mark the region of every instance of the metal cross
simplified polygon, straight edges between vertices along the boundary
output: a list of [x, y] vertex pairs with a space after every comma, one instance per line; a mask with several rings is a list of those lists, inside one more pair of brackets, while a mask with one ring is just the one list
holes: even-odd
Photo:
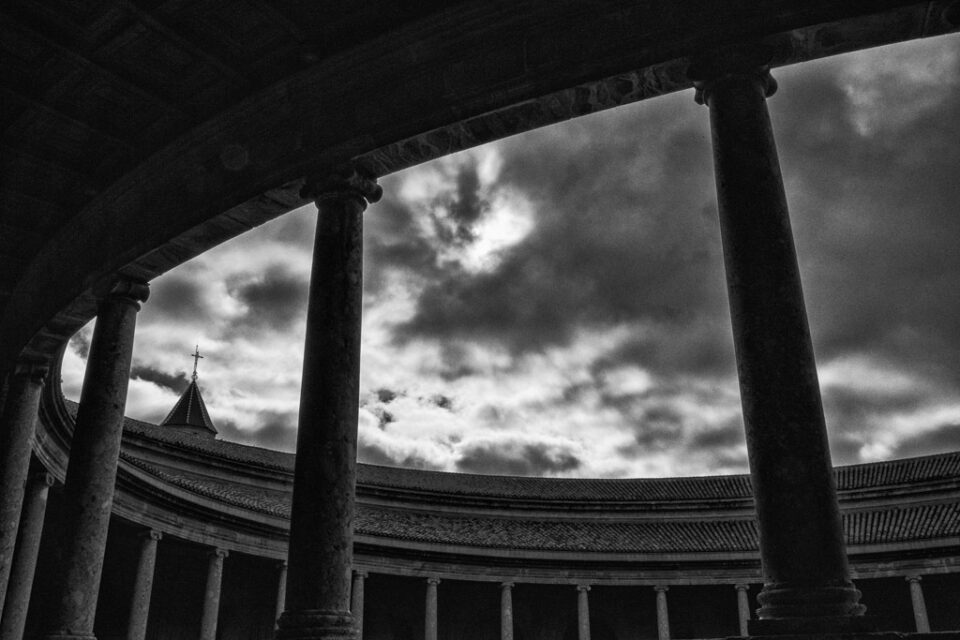
[[195, 382], [198, 376], [197, 371], [198, 360], [205, 356], [200, 355], [198, 345], [196, 345], [194, 354], [190, 354], [194, 357], [194, 366], [192, 378]]

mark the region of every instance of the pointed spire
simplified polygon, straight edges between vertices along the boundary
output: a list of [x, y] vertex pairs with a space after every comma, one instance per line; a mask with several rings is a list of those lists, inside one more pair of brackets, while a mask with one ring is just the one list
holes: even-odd
[[162, 422], [161, 426], [173, 428], [197, 435], [212, 438], [218, 433], [208, 413], [197, 383], [197, 367], [199, 359], [203, 358], [197, 345], [195, 351], [192, 355], [194, 359], [194, 367], [191, 381], [172, 410]]

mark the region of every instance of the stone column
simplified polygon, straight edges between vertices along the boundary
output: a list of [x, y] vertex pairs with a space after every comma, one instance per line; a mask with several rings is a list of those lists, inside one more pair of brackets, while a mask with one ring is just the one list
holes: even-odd
[[38, 364], [24, 362], [16, 365], [7, 377], [8, 388], [0, 416], [0, 608], [3, 607], [12, 565], [29, 467], [31, 448], [40, 397], [47, 368]]
[[512, 589], [514, 586], [514, 582], [502, 582], [501, 587], [501, 640], [513, 640], [514, 625], [513, 618]]
[[10, 575], [0, 626], [0, 640], [18, 640], [23, 637], [43, 528], [47, 500], [49, 489], [54, 484], [54, 477], [46, 472], [32, 474], [27, 484], [17, 539], [17, 544]]
[[905, 578], [909, 585], [912, 604], [917, 633], [928, 633], [931, 631], [927, 614], [922, 588], [920, 582], [922, 577], [916, 576], [908, 576]]
[[63, 506], [57, 534], [62, 556], [60, 578], [54, 586], [51, 609], [47, 618], [45, 638], [92, 639], [95, 615], [112, 503], [121, 439], [137, 311], [150, 294], [147, 284], [121, 278], [101, 300], [88, 357], [63, 491]]
[[438, 586], [440, 579], [435, 577], [427, 578], [426, 590], [425, 609], [424, 636], [425, 640], [437, 640], [438, 636]]
[[228, 550], [218, 548], [210, 552], [201, 623], [200, 640], [216, 640], [216, 635], [218, 620], [224, 559], [228, 554]]
[[[752, 633], [835, 631], [851, 626], [850, 618], [865, 610], [850, 579], [816, 369], [782, 179], [766, 99], [777, 89], [760, 49], [745, 49], [718, 52], [691, 65], [690, 75], [696, 81], [698, 102], [709, 105], [721, 231], [743, 413], [759, 531], [760, 551], [765, 584], [758, 597], [760, 621], [751, 621]], [[763, 625], [766, 619], [790, 621]]]
[[278, 570], [278, 584], [276, 605], [275, 614], [275, 622], [279, 619], [283, 612], [285, 599], [287, 576], [287, 562], [284, 561], [279, 563]]
[[162, 532], [154, 530], [143, 532], [141, 539], [141, 544], [131, 603], [131, 607], [127, 633], [127, 640], [143, 640], [146, 636], [156, 559], [158, 542], [162, 537]]
[[751, 618], [751, 614], [749, 602], [749, 584], [736, 584], [735, 587], [737, 594], [738, 609], [739, 629], [740, 636], [748, 636], [748, 622]]
[[658, 640], [670, 640], [670, 630], [668, 606], [666, 591], [670, 590], [668, 586], [659, 585], [654, 587], [656, 594], [656, 604], [657, 620]]
[[355, 625], [357, 638], [362, 640], [363, 636], [364, 591], [365, 578], [369, 575], [364, 571], [354, 571], [353, 582], [351, 592], [351, 612], [353, 616]]
[[362, 214], [368, 203], [379, 199], [383, 191], [370, 176], [351, 168], [336, 170], [306, 184], [302, 193], [316, 200], [318, 216], [308, 305], [293, 496], [292, 500], [285, 611], [279, 620], [278, 639], [310, 638], [355, 638], [349, 600], [352, 559], [356, 452], [359, 399], [359, 369], [362, 289]]
[[590, 591], [590, 585], [577, 585], [578, 599], [577, 607], [578, 617], [578, 640], [590, 640], [590, 626], [588, 591]]

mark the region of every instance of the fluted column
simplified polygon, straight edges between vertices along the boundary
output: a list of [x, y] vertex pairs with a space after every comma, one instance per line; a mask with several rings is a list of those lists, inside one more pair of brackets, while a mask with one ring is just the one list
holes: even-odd
[[353, 616], [356, 630], [357, 638], [362, 640], [363, 636], [364, 595], [365, 580], [368, 575], [366, 571], [355, 571], [353, 577], [353, 582], [351, 592], [351, 612]]
[[912, 606], [916, 627], [916, 631], [922, 633], [927, 633], [931, 631], [921, 584], [921, 576], [907, 576], [905, 579], [909, 584]]
[[202, 613], [200, 636], [200, 640], [216, 640], [216, 636], [218, 621], [224, 559], [228, 554], [227, 550], [218, 548], [210, 552], [209, 557], [208, 569]]
[[155, 570], [158, 542], [162, 537], [162, 532], [154, 530], [148, 530], [141, 535], [141, 543], [133, 592], [131, 602], [131, 607], [127, 633], [127, 640], [143, 640], [146, 636], [153, 582]]
[[590, 622], [588, 593], [590, 590], [590, 585], [577, 585], [578, 599], [577, 605], [578, 621], [578, 640], [590, 640]]
[[347, 166], [309, 181], [301, 193], [316, 200], [318, 215], [308, 305], [293, 496], [292, 500], [286, 602], [277, 635], [282, 640], [355, 638], [355, 631], [349, 607], [350, 578], [352, 562], [354, 504], [359, 396], [359, 372], [362, 284], [362, 214], [368, 203], [378, 200], [383, 192], [371, 176]]
[[751, 614], [749, 602], [749, 584], [736, 584], [735, 587], [737, 594], [739, 628], [739, 632], [741, 636], [748, 636], [748, 622], [751, 618]]
[[438, 584], [441, 582], [439, 578], [432, 577], [427, 579], [426, 584], [425, 611], [424, 634], [425, 640], [437, 640], [438, 636]]
[[6, 397], [0, 415], [0, 609], [3, 608], [12, 565], [29, 466], [31, 446], [42, 388], [47, 371], [46, 367], [33, 363], [23, 362], [16, 365], [7, 378], [8, 385]]
[[670, 589], [668, 586], [659, 585], [654, 587], [656, 594], [656, 606], [657, 620], [658, 640], [670, 640], [670, 629], [668, 605], [666, 592]]
[[63, 509], [58, 532], [59, 547], [63, 552], [58, 580], [55, 584], [45, 636], [49, 638], [94, 639], [93, 629], [117, 469], [137, 313], [149, 294], [148, 284], [123, 279], [118, 281], [101, 300], [88, 357], [63, 491]]
[[514, 629], [512, 596], [513, 582], [502, 582], [501, 587], [501, 640], [513, 640]]
[[[755, 634], [850, 629], [850, 618], [863, 613], [858, 592], [850, 580], [814, 357], [781, 174], [766, 99], [777, 89], [760, 49], [715, 52], [690, 66], [690, 74], [697, 84], [697, 101], [709, 105], [721, 232], [743, 413], [759, 530], [760, 551], [765, 583], [758, 599], [760, 606]], [[764, 620], [789, 620], [781, 624], [764, 624]]]
[[278, 583], [276, 605], [274, 620], [278, 621], [284, 610], [287, 577], [287, 561], [279, 562], [278, 569]]
[[49, 489], [54, 484], [54, 477], [46, 472], [39, 472], [31, 475], [27, 483], [18, 533], [16, 550], [13, 561], [0, 626], [0, 640], [20, 640], [24, 632], [39, 551]]

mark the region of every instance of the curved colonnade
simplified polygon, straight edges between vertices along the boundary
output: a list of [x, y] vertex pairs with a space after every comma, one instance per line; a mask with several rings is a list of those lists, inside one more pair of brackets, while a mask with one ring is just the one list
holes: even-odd
[[[784, 2], [718, 9], [714, 3], [609, 3], [600, 8], [531, 2], [504, 11], [477, 3], [396, 15], [361, 33], [348, 20], [331, 50], [277, 53], [277, 72], [236, 84], [239, 73], [142, 8], [132, 11], [136, 20], [204, 60], [190, 79], [212, 88], [207, 94], [178, 87], [182, 105], [141, 87], [139, 96], [166, 114], [147, 139], [103, 165], [97, 187], [82, 188], [59, 223], [33, 235], [27, 259], [3, 275], [0, 359], [5, 376], [1, 453], [0, 587], [22, 578], [25, 565], [11, 561], [20, 514], [35, 513], [54, 470], [63, 470], [64, 485], [55, 553], [64, 559], [44, 637], [92, 640], [111, 517], [140, 522], [146, 512], [161, 513], [182, 539], [224, 536], [209, 558], [204, 603], [218, 600], [228, 548], [270, 556], [280, 553], [273, 535], [283, 530], [285, 467], [249, 460], [229, 447], [170, 458], [166, 449], [190, 450], [139, 425], [131, 426], [122, 445], [125, 403], [137, 310], [149, 296], [149, 279], [234, 235], [311, 199], [319, 211], [309, 302], [299, 432], [290, 511], [287, 575], [277, 638], [351, 638], [357, 635], [351, 610], [354, 528], [359, 556], [383, 547], [399, 571], [431, 571], [438, 546], [458, 559], [457, 574], [513, 582], [514, 573], [496, 567], [525, 566], [522, 577], [547, 579], [559, 562], [575, 581], [587, 550], [610, 570], [642, 558], [665, 571], [695, 554], [694, 575], [707, 582], [737, 566], [749, 574], [753, 548], [760, 552], [759, 618], [739, 630], [760, 636], [871, 631], [851, 575], [846, 544], [867, 549], [859, 564], [895, 541], [904, 559], [922, 556], [930, 540], [951, 539], [952, 507], [899, 505], [882, 517], [860, 508], [841, 510], [837, 490], [871, 493], [870, 484], [845, 486], [832, 470], [810, 338], [777, 153], [765, 101], [776, 89], [771, 67], [889, 42], [955, 31], [960, 25], [960, 2]], [[594, 521], [613, 504], [590, 491], [615, 484], [597, 481], [578, 501], [575, 482], [516, 481], [518, 495], [455, 488], [457, 481], [401, 471], [380, 484], [368, 468], [355, 495], [363, 210], [382, 195], [376, 176], [460, 149], [548, 123], [691, 86], [710, 113], [720, 224], [754, 495], [743, 493], [744, 480], [628, 481], [635, 490], [684, 486], [707, 497], [638, 500], [657, 515], [630, 523], [637, 496], [630, 493], [603, 523]], [[27, 487], [29, 451], [43, 378], [68, 337], [94, 314], [98, 319], [69, 447], [58, 427], [36, 433], [40, 481]], [[15, 72], [49, 78], [42, 56], [75, 64], [134, 94], [137, 83], [110, 72], [110, 65], [129, 64], [125, 50], [59, 46], [43, 30], [68, 31], [71, 26], [28, 0], [17, 0], [11, 22], [22, 51]], [[28, 213], [51, 209], [31, 191], [29, 135], [16, 148], [19, 181], [13, 191]], [[438, 576], [427, 580], [426, 638], [436, 637]], [[578, 590], [578, 638], [590, 635], [588, 584]], [[163, 527], [144, 539], [140, 576], [147, 575]], [[16, 87], [17, 101], [45, 118], [58, 112]], [[126, 27], [108, 17], [85, 26], [79, 38]], [[200, 636], [212, 639], [217, 622], [216, 605], [204, 606]], [[656, 608], [666, 633], [667, 584], [656, 583]], [[69, 423], [63, 409], [46, 402], [46, 427]], [[244, 476], [254, 471], [264, 485], [251, 493]], [[223, 89], [200, 72], [232, 76]], [[916, 613], [923, 609], [917, 581], [910, 582]], [[412, 495], [428, 496], [432, 513], [424, 513]], [[284, 22], [276, 9], [261, 7], [272, 23]], [[469, 518], [455, 515], [463, 502], [471, 502]], [[563, 497], [543, 499], [559, 486]], [[92, 137], [83, 153], [98, 151]]]
[[[635, 598], [648, 591], [659, 640], [696, 632], [730, 633], [734, 614], [743, 634], [753, 614], [757, 585], [762, 582], [749, 476], [611, 480], [593, 480], [481, 476], [359, 465], [352, 607], [376, 625], [363, 637], [402, 637], [381, 619], [391, 610], [380, 589], [364, 599], [364, 583], [374, 582], [423, 592], [422, 610], [411, 613], [427, 639], [438, 637], [438, 595], [451, 584], [466, 582], [499, 594], [500, 613], [486, 625], [500, 624], [500, 638], [514, 638], [514, 593], [524, 588], [526, 600], [550, 599], [552, 590], [568, 589], [563, 615], [590, 629], [592, 604], [594, 630], [631, 623], [604, 609], [598, 598], [617, 603], [616, 590]], [[283, 598], [293, 471], [293, 455], [190, 435], [128, 418], [125, 422], [109, 544], [137, 548], [137, 553], [109, 554], [103, 590], [137, 565], [142, 576], [129, 607], [112, 592], [98, 614], [98, 628], [138, 627], [137, 637], [165, 637], [163, 621], [154, 617], [148, 630], [151, 592], [175, 588], [167, 574], [155, 568], [158, 547], [183, 545], [209, 551], [210, 571], [202, 597], [194, 596], [212, 622], [201, 623], [201, 637], [215, 637], [216, 619], [244, 616], [220, 601], [220, 578], [225, 566], [261, 561], [254, 569]], [[836, 479], [852, 573], [861, 589], [865, 581], [883, 584], [879, 593], [911, 611], [917, 631], [944, 630], [959, 621], [942, 606], [960, 595], [960, 453], [837, 468]], [[64, 477], [77, 405], [64, 399], [54, 384], [43, 392], [35, 453], [37, 465], [49, 470], [33, 482], [59, 487]], [[439, 605], [453, 608], [447, 616], [463, 616], [462, 583]], [[683, 620], [692, 593], [696, 601], [695, 617], [707, 614], [704, 628]], [[936, 610], [927, 611], [922, 582], [934, 580]], [[260, 608], [258, 625], [268, 631], [269, 613]], [[24, 528], [44, 514], [24, 514]], [[527, 628], [521, 637], [540, 637]], [[42, 602], [42, 586], [33, 595]]]

